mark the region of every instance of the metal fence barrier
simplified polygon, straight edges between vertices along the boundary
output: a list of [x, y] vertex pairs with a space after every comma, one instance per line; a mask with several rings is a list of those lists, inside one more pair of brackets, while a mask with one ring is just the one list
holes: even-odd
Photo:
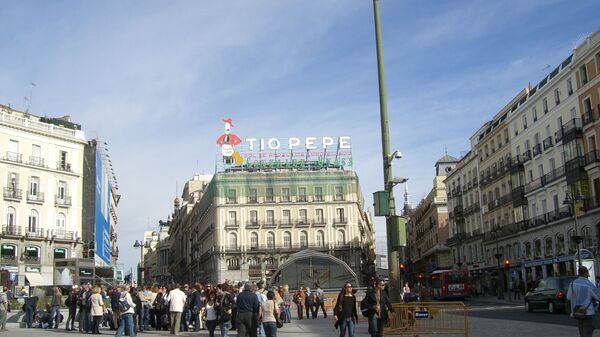
[[397, 303], [392, 305], [394, 309], [395, 313], [390, 315], [384, 331], [384, 336], [425, 335], [461, 335], [468, 337], [468, 313], [466, 305], [462, 302], [413, 302], [409, 303]]

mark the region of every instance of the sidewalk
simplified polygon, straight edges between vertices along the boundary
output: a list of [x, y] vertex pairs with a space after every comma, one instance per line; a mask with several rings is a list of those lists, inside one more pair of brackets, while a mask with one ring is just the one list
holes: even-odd
[[467, 301], [470, 302], [485, 304], [508, 305], [524, 305], [524, 298], [522, 295], [520, 299], [513, 300], [511, 293], [509, 298], [508, 293], [505, 294], [505, 299], [498, 299], [498, 296], [487, 296], [469, 297]]

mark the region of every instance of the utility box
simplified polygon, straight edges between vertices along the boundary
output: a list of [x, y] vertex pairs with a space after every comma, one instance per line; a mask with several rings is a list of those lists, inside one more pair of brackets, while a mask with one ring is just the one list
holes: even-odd
[[407, 242], [406, 235], [406, 227], [407, 219], [402, 216], [393, 216], [390, 220], [390, 236], [387, 240], [391, 240], [391, 245], [394, 250], [398, 251], [402, 247], [406, 246]]
[[374, 215], [377, 216], [389, 216], [390, 214], [389, 199], [389, 192], [387, 191], [380, 191], [373, 193], [374, 201]]

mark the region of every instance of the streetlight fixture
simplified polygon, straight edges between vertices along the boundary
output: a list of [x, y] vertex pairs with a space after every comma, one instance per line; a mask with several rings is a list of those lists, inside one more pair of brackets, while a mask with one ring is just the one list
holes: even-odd
[[576, 206], [577, 202], [585, 200], [585, 196], [579, 191], [575, 196], [571, 197], [567, 191], [563, 204], [569, 204], [572, 208], [575, 223], [574, 232], [575, 235], [571, 236], [571, 239], [576, 243], [577, 251], [578, 262], [578, 266], [575, 270], [576, 274], [578, 267], [582, 266], [580, 245], [583, 240], [583, 236], [578, 235], [578, 222]]
[[138, 285], [142, 285], [143, 281], [142, 277], [143, 265], [143, 256], [144, 248], [150, 248], [150, 244], [148, 242], [140, 241], [136, 240], [133, 246], [135, 248], [140, 248], [140, 264], [138, 270]]
[[499, 250], [498, 233], [500, 231], [500, 227], [498, 226], [497, 225], [493, 231], [495, 233], [496, 249], [496, 254], [494, 254], [494, 256], [497, 260], [497, 270], [499, 282], [498, 283], [498, 299], [504, 300], [504, 276], [500, 266], [500, 260], [502, 257], [502, 255]]

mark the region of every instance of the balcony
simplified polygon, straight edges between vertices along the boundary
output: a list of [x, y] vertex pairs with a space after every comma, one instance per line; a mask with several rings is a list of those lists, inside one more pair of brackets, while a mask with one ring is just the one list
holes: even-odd
[[246, 224], [246, 228], [249, 229], [259, 229], [260, 227], [259, 221], [256, 219], [252, 219], [254, 220], [247, 221]]
[[25, 264], [39, 264], [41, 261], [40, 257], [38, 256], [23, 255], [22, 258]]
[[592, 164], [593, 163], [600, 162], [600, 151], [596, 150], [593, 150], [585, 154], [585, 164], [588, 165]]
[[39, 228], [34, 228], [30, 229], [26, 229], [28, 230], [25, 232], [26, 237], [29, 238], [45, 238], [46, 234], [45, 236], [46, 232], [43, 229]]
[[14, 152], [7, 151], [6, 154], [6, 158], [4, 158], [8, 161], [20, 163], [22, 163], [22, 154]]
[[327, 225], [327, 221], [324, 219], [315, 219], [313, 222], [313, 226], [316, 227], [325, 227]]
[[571, 217], [571, 207], [568, 205], [551, 212], [545, 214], [547, 222], [551, 222], [560, 220], [562, 219]]
[[37, 194], [27, 194], [27, 202], [32, 203], [39, 204], [43, 204], [45, 199], [44, 193], [42, 192], [37, 192]]
[[15, 201], [21, 201], [22, 197], [22, 190], [17, 188], [8, 187], [4, 187], [4, 200]]
[[567, 183], [571, 184], [581, 180], [587, 178], [587, 174], [585, 170], [585, 156], [579, 156], [566, 162], [565, 167], [565, 171], [567, 179]]
[[581, 119], [577, 118], [573, 119], [562, 126], [563, 137], [562, 141], [564, 142], [562, 143], [567, 143], [573, 140], [578, 137], [582, 137], [582, 124]]
[[523, 163], [525, 163], [532, 159], [531, 150], [526, 150], [522, 155], [522, 159]]
[[222, 249], [227, 252], [241, 252], [241, 246], [235, 245], [229, 245], [222, 247]]
[[525, 189], [524, 191], [526, 194], [538, 189], [539, 187], [540, 189], [543, 185], [543, 178], [538, 178], [525, 185]]
[[297, 198], [297, 202], [307, 202], [307, 196], [305, 195], [299, 195]]
[[29, 165], [41, 167], [45, 167], [45, 165], [44, 158], [34, 156], [30, 156], [29, 159]]
[[68, 207], [72, 206], [71, 196], [67, 196], [55, 195], [55, 205], [58, 207]]
[[347, 218], [345, 217], [335, 217], [333, 222], [335, 226], [335, 224], [347, 224], [348, 222]]
[[590, 109], [584, 112], [582, 118], [582, 122], [583, 126], [588, 126], [586, 125], [593, 123], [596, 119], [597, 121], [598, 117], [593, 108], [590, 108]]
[[239, 227], [239, 221], [235, 219], [231, 219], [224, 222], [226, 223], [224, 225], [225, 229], [234, 229]]
[[550, 136], [543, 140], [543, 149], [546, 150], [553, 147], [554, 146], [552, 138], [552, 136]]
[[228, 268], [226, 269], [231, 270], [240, 270], [240, 266], [239, 265], [236, 265], [232, 266], [228, 266]]
[[543, 179], [544, 183], [544, 185], [547, 185], [557, 180], [565, 175], [565, 168], [566, 167], [562, 166], [558, 168], [557, 168], [550, 172], [544, 175]]
[[527, 198], [524, 197], [524, 186], [519, 186], [515, 188], [514, 187], [511, 193], [511, 198], [513, 203], [513, 207], [519, 207], [517, 206], [527, 205]]
[[258, 200], [257, 196], [251, 196], [247, 198], [247, 203], [255, 204], [258, 203]]
[[2, 234], [5, 235], [20, 236], [21, 234], [21, 227], [14, 225], [6, 225], [2, 226]]
[[268, 196], [265, 196], [264, 202], [267, 203], [274, 203], [274, 196], [270, 195], [266, 195]]
[[227, 197], [226, 200], [226, 204], [237, 204], [237, 198], [235, 197]]
[[277, 225], [274, 220], [268, 220], [264, 222], [262, 227], [264, 228], [262, 229], [273, 229], [277, 227]]
[[542, 152], [542, 145], [538, 143], [539, 144], [534, 145], [532, 150], [533, 154], [534, 157], [541, 154]]
[[293, 223], [291, 219], [281, 219], [279, 227], [282, 228], [291, 228], [293, 227]]
[[564, 134], [562, 128], [561, 129], [555, 132], [555, 143], [557, 144], [562, 141], [563, 135]]
[[68, 172], [73, 172], [70, 163], [67, 163], [63, 161], [58, 161], [56, 167], [57, 170]]
[[314, 202], [323, 202], [324, 200], [323, 195], [315, 195], [313, 199]]
[[0, 258], [0, 262], [1, 264], [14, 265], [18, 265], [18, 263], [17, 256], [13, 255], [1, 255]]
[[301, 219], [297, 221], [296, 224], [297, 227], [309, 227], [310, 225], [310, 224], [307, 219]]
[[63, 229], [55, 229], [50, 232], [50, 235], [51, 233], [53, 239], [66, 240], [74, 240], [76, 234], [72, 231], [67, 231]]
[[462, 217], [463, 215], [463, 205], [458, 205], [454, 207], [454, 213], [456, 217]]

